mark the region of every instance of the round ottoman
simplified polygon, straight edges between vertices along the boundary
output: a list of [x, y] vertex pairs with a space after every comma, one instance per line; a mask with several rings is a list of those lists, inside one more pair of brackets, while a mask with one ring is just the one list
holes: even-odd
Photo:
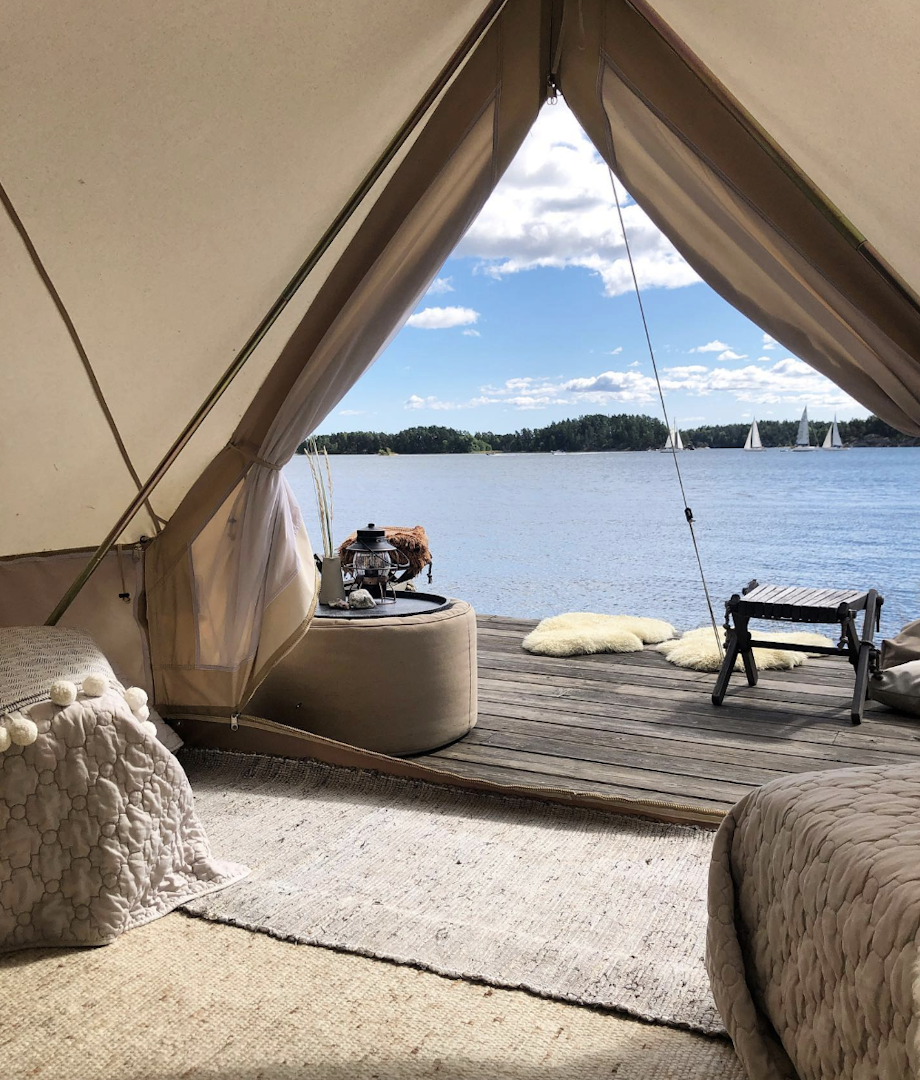
[[275, 666], [247, 707], [247, 712], [364, 749], [397, 756], [429, 751], [462, 737], [475, 725], [477, 716], [477, 665], [475, 612], [467, 602], [453, 599], [444, 609], [408, 617], [344, 618], [314, 618], [305, 636], [291, 652]]

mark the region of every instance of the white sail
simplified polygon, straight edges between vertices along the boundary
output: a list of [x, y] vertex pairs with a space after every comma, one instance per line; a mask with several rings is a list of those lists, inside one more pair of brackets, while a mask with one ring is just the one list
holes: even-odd
[[843, 445], [835, 415], [832, 427], [832, 447], [836, 449], [842, 449]]
[[801, 418], [796, 439], [796, 447], [810, 447], [810, 436], [808, 416], [806, 407]]
[[747, 451], [751, 451], [762, 450], [763, 448], [756, 419], [754, 419], [747, 435], [743, 449]]
[[670, 431], [663, 447], [661, 451], [672, 451], [673, 448], [681, 452], [684, 448], [679, 430], [675, 427]]
[[838, 450], [843, 449], [843, 445], [835, 415], [833, 422], [826, 435], [822, 445], [822, 450]]

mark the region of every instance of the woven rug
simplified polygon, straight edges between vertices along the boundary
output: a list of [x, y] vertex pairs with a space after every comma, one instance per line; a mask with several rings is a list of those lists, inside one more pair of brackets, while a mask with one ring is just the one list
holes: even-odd
[[181, 754], [214, 849], [253, 868], [250, 876], [239, 884], [185, 906], [187, 912], [286, 939], [389, 960], [502, 987], [519, 988], [556, 999], [612, 1009], [652, 1021], [709, 1033], [722, 1033], [705, 972], [706, 884], [712, 832], [455, 789], [316, 763], [194, 749]]

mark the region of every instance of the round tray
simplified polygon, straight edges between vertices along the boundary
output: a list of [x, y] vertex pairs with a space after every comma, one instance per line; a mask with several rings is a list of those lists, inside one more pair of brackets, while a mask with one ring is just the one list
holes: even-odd
[[415, 615], [428, 614], [446, 608], [450, 603], [449, 599], [439, 595], [419, 592], [408, 592], [396, 591], [396, 602], [377, 604], [372, 608], [335, 608], [318, 604], [315, 611], [315, 618], [355, 619], [376, 618], [409, 617]]

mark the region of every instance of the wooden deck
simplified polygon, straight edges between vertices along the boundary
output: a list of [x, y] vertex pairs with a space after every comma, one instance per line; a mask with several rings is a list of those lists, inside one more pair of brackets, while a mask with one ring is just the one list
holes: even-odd
[[722, 707], [714, 707], [709, 699], [716, 676], [679, 669], [650, 647], [640, 653], [558, 659], [528, 655], [519, 644], [536, 622], [496, 616], [479, 617], [479, 722], [462, 741], [415, 759], [468, 776], [515, 784], [535, 785], [725, 810], [752, 788], [790, 773], [862, 765], [879, 765], [920, 760], [920, 720], [911, 720], [869, 702], [863, 725], [853, 728], [848, 717], [853, 685], [852, 669], [842, 658], [809, 658], [803, 667], [791, 671], [762, 673], [758, 687], [749, 688], [743, 676], [735, 676]]

